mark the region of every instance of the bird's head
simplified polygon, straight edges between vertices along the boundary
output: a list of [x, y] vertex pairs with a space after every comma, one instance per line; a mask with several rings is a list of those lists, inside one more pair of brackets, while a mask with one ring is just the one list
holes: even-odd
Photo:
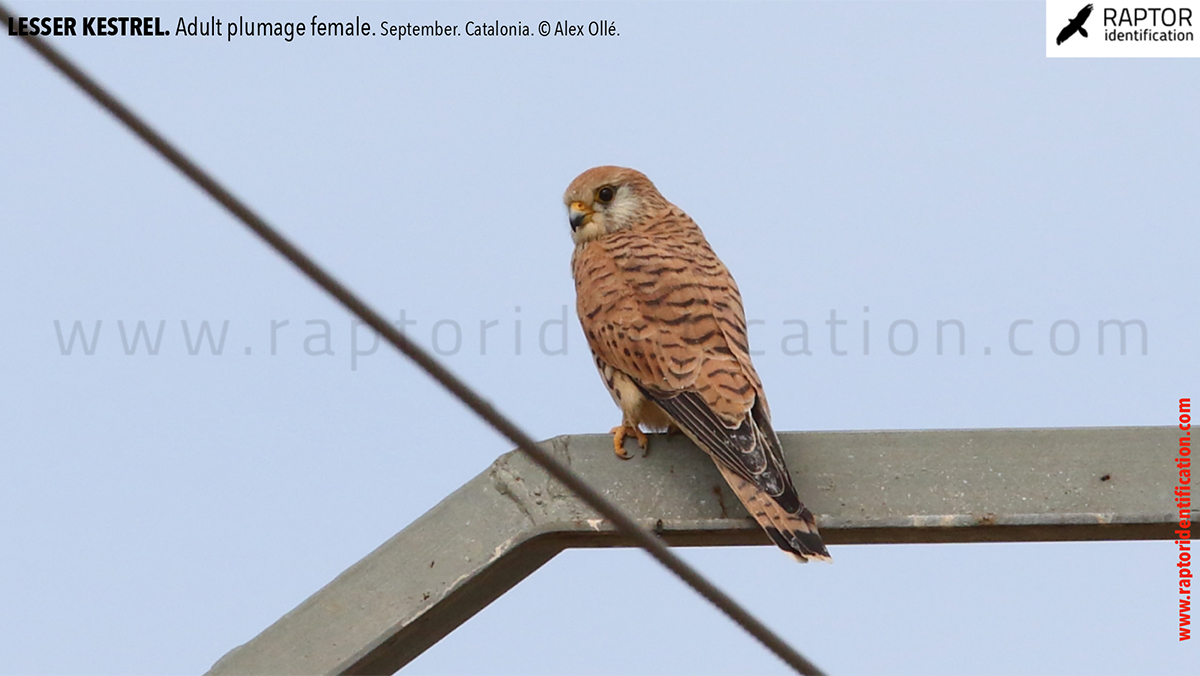
[[633, 169], [611, 166], [602, 166], [590, 169], [575, 178], [565, 192], [563, 200], [568, 209], [568, 216], [574, 242], [578, 245], [616, 231], [631, 228], [642, 220], [666, 207], [667, 203], [650, 180], [643, 174]]

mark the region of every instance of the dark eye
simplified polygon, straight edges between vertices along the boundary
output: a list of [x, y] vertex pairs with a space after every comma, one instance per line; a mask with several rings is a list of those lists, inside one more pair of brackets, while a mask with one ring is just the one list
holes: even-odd
[[597, 198], [600, 202], [605, 203], [611, 202], [615, 195], [614, 189], [610, 186], [604, 186], [597, 191]]

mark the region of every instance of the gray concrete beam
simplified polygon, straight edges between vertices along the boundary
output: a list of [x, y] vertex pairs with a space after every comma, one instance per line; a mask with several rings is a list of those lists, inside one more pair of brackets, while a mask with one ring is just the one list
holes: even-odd
[[[817, 516], [824, 539], [831, 544], [1061, 540], [1172, 539], [1177, 515], [1171, 495], [1178, 430], [1172, 427], [1108, 428], [785, 433], [781, 437], [800, 495]], [[209, 674], [280, 674], [393, 673], [567, 547], [624, 546], [623, 538], [519, 452], [510, 452], [246, 644], [233, 650], [215, 664]], [[770, 544], [764, 534], [742, 508], [708, 458], [682, 437], [653, 436], [649, 456], [621, 462], [614, 457], [607, 434], [558, 437], [543, 443], [576, 472], [675, 546]]]

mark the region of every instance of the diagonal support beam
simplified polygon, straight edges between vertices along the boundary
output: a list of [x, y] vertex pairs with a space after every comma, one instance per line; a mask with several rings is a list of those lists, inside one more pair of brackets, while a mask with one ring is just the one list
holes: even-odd
[[[823, 537], [830, 544], [1075, 540], [1173, 539], [1178, 517], [1172, 498], [1178, 430], [1173, 427], [1026, 429], [789, 433], [780, 435], [801, 496], [818, 518]], [[246, 644], [232, 650], [214, 665], [209, 674], [392, 674], [567, 547], [622, 546], [628, 544], [575, 497], [517, 451], [501, 456], [487, 469]], [[674, 545], [705, 546], [770, 544], [725, 484], [710, 460], [682, 437], [653, 436], [650, 455], [625, 462], [615, 459], [608, 435], [560, 436], [543, 444], [576, 472]]]

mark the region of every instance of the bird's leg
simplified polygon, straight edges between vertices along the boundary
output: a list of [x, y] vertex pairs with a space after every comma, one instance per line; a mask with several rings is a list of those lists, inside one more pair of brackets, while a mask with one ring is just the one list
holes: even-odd
[[623, 444], [625, 438], [627, 434], [627, 427], [622, 424], [611, 429], [610, 432], [613, 436], [613, 441], [614, 451], [617, 457], [623, 460], [629, 460], [632, 456], [624, 451]]
[[631, 459], [632, 455], [626, 453], [623, 447], [624, 440], [631, 431], [636, 438], [640, 448], [647, 449], [648, 438], [640, 429], [637, 425], [632, 425], [625, 421], [620, 425], [609, 431], [613, 435], [614, 451], [618, 458], [625, 460]]

